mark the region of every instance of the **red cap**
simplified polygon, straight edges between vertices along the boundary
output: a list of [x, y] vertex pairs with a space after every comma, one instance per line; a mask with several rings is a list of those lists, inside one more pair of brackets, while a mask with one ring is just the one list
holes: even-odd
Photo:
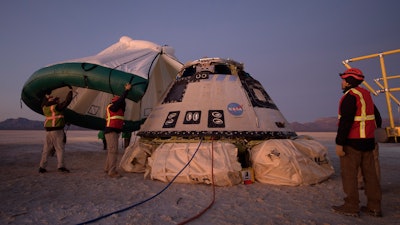
[[45, 95], [45, 97], [46, 97], [48, 102], [56, 101], [59, 100], [59, 97], [54, 96], [50, 95]]
[[364, 80], [364, 76], [361, 70], [356, 68], [350, 68], [346, 70], [344, 71], [346, 72], [339, 74], [342, 79], [345, 79], [349, 77], [353, 77], [354, 78], [361, 81]]
[[118, 100], [119, 98], [119, 96], [115, 96], [112, 98], [112, 102], [114, 102]]

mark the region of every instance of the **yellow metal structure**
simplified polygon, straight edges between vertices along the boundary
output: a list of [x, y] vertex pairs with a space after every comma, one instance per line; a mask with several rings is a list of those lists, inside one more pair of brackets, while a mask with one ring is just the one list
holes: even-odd
[[[387, 137], [388, 137], [388, 142], [396, 142], [396, 143], [400, 141], [400, 126], [395, 124], [392, 111], [392, 101], [397, 104], [398, 107], [400, 107], [400, 101], [391, 93], [395, 92], [400, 91], [400, 87], [393, 88], [389, 88], [389, 83], [388, 85], [389, 80], [400, 79], [400, 75], [387, 75], [386, 68], [384, 60], [384, 56], [400, 53], [400, 49], [388, 51], [385, 52], [372, 54], [349, 59], [342, 61], [343, 65], [347, 68], [351, 68], [349, 63], [362, 60], [374, 58], [379, 58], [380, 65], [381, 69], [382, 77], [374, 80], [374, 81], [380, 89], [374, 90], [365, 80], [362, 84], [370, 91], [375, 95], [377, 95], [384, 92], [389, 116], [389, 120], [390, 126], [385, 128]], [[383, 84], [381, 83], [383, 80]]]

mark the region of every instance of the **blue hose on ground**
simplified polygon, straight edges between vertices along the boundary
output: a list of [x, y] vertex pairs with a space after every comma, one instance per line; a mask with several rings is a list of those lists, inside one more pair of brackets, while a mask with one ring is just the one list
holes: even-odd
[[210, 209], [213, 204], [214, 204], [215, 200], [215, 190], [214, 177], [213, 173], [214, 163], [214, 155], [213, 142], [213, 138], [211, 138], [211, 173], [212, 179], [213, 197], [211, 203], [204, 209], [196, 215], [186, 220], [179, 223], [177, 224], [179, 225], [183, 225], [192, 221], [198, 218], [202, 215], [209, 209]]
[[149, 198], [122, 209], [106, 214], [91, 220], [85, 222], [79, 223], [76, 225], [80, 225], [89, 224], [95, 222], [110, 216], [114, 214], [120, 213], [128, 210], [145, 203], [153, 199], [159, 195], [167, 189], [176, 179], [190, 163], [191, 162], [198, 151], [203, 140], [203, 138], [201, 138], [198, 146], [196, 150], [188, 162], [176, 175], [163, 189], [154, 195]]

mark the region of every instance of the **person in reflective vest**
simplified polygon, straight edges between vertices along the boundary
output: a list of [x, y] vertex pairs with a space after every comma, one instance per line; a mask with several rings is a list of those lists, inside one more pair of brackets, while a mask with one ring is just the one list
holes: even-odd
[[47, 168], [48, 157], [54, 149], [57, 157], [57, 163], [58, 171], [66, 173], [70, 172], [65, 166], [64, 158], [65, 146], [65, 135], [64, 128], [65, 126], [64, 111], [72, 100], [73, 94], [72, 89], [69, 85], [70, 90], [67, 95], [65, 100], [62, 102], [60, 102], [59, 98], [46, 94], [44, 100], [43, 98], [42, 107], [43, 115], [45, 116], [44, 127], [46, 131], [46, 138], [42, 152], [40, 164], [39, 169], [39, 173], [43, 173], [47, 172], [46, 166]]
[[[340, 74], [342, 81], [341, 86], [344, 94], [340, 100], [339, 106], [338, 127], [336, 138], [336, 153], [340, 159], [340, 165], [343, 189], [346, 196], [344, 199], [344, 204], [339, 206], [332, 206], [333, 211], [350, 216], [359, 216], [360, 211], [376, 217], [382, 217], [381, 204], [381, 188], [376, 169], [373, 151], [376, 147], [374, 135], [375, 129], [381, 126], [382, 120], [379, 112], [374, 104], [369, 91], [359, 86], [364, 80], [364, 76], [361, 70], [355, 68], [351, 68]], [[367, 199], [367, 205], [359, 208], [359, 197], [357, 175], [360, 167], [365, 181], [365, 192]]]
[[121, 96], [113, 96], [111, 103], [107, 106], [106, 111], [106, 125], [104, 131], [104, 133], [107, 145], [107, 156], [104, 171], [111, 177], [116, 178], [121, 177], [120, 173], [117, 170], [118, 146], [118, 140], [124, 124], [124, 116], [126, 104], [125, 99], [131, 89], [131, 84], [127, 83], [125, 86], [125, 90]]

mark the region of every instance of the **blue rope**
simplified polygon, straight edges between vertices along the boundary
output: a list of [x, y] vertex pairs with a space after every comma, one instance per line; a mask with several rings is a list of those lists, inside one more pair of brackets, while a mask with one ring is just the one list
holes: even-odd
[[159, 195], [163, 192], [170, 186], [172, 185], [172, 184], [183, 171], [190, 163], [191, 162], [198, 151], [203, 140], [203, 138], [201, 138], [196, 150], [188, 162], [175, 176], [163, 189], [151, 197], [140, 202], [134, 204], [125, 208], [106, 214], [91, 220], [82, 223], [76, 224], [78, 225], [82, 225], [92, 223], [100, 220], [110, 216], [114, 214], [120, 213], [128, 210], [145, 203], [153, 199]]
[[204, 209], [196, 215], [191, 218], [188, 219], [182, 222], [178, 223], [178, 225], [183, 225], [188, 223], [198, 218], [204, 214], [207, 210], [211, 208], [215, 201], [215, 190], [214, 173], [214, 169], [213, 171], [214, 165], [214, 151], [213, 142], [213, 138], [211, 138], [211, 175], [212, 185], [213, 193], [213, 197], [211, 203]]

